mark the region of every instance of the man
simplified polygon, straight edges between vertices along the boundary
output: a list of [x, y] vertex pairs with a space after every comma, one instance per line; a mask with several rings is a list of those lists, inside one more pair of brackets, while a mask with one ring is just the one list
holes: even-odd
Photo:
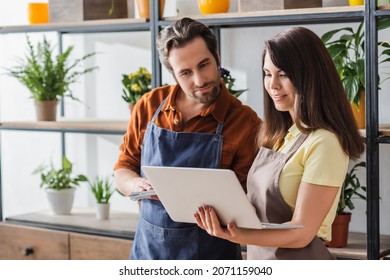
[[[219, 57], [216, 38], [210, 29], [203, 24], [188, 18], [184, 18], [161, 30], [157, 40], [157, 46], [161, 61], [173, 75], [177, 83], [176, 85], [157, 88], [146, 94], [136, 104], [120, 149], [121, 153], [115, 166], [115, 180], [118, 188], [125, 196], [132, 192], [152, 189], [146, 178], [142, 177], [140, 167], [144, 165], [213, 168], [228, 168], [234, 170], [244, 188], [246, 188], [246, 176], [256, 152], [255, 139], [261, 122], [255, 112], [230, 94], [221, 79], [219, 72]], [[140, 209], [139, 220], [131, 254], [131, 259], [241, 259], [240, 245], [210, 236], [195, 224], [173, 222], [156, 196], [142, 201]]]

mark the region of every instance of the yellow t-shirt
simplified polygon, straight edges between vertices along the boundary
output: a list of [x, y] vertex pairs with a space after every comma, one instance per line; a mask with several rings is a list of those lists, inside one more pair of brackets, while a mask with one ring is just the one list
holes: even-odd
[[[344, 152], [335, 134], [329, 131], [322, 129], [318, 129], [310, 134], [298, 149], [287, 162], [281, 173], [279, 180], [279, 187], [282, 195], [287, 204], [294, 210], [299, 186], [301, 181], [303, 182], [334, 187], [338, 187], [339, 191], [331, 208], [317, 234], [317, 236], [322, 238], [328, 242], [331, 238], [331, 226], [335, 216], [341, 188], [343, 182], [347, 171], [349, 158]], [[289, 130], [285, 138], [284, 145], [277, 151], [286, 153], [301, 133], [294, 124]]]

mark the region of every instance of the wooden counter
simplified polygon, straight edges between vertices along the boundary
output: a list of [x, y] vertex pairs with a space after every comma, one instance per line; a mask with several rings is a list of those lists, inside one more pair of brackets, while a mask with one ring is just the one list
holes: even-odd
[[[349, 235], [347, 247], [341, 248], [328, 248], [335, 257], [339, 259], [360, 259], [362, 260], [367, 259], [367, 234], [363, 233], [350, 232]], [[381, 235], [380, 240], [380, 257], [381, 259], [389, 255], [390, 255], [390, 236], [386, 235]]]
[[15, 260], [62, 259], [93, 260], [124, 260], [129, 259], [131, 249], [133, 242], [137, 220], [137, 215], [123, 212], [111, 212], [109, 220], [98, 220], [95, 216], [95, 210], [72, 210], [72, 215], [55, 215], [48, 211], [25, 214], [6, 218], [5, 222], [0, 222], [0, 259]]
[[69, 215], [57, 215], [53, 214], [49, 211], [50, 210], [19, 215], [6, 218], [6, 223], [18, 224], [57, 230], [72, 231], [72, 232], [85, 233], [111, 237], [118, 237], [126, 239], [133, 239], [134, 237], [137, 221], [137, 214], [132, 213], [111, 211], [109, 220], [99, 220], [96, 218], [94, 209], [72, 209], [72, 213]]

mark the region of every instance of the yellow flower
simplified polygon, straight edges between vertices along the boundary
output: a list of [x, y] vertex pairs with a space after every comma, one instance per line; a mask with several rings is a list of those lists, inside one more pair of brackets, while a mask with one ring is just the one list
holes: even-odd
[[145, 67], [139, 67], [138, 71], [131, 73], [122, 75], [122, 83], [124, 87], [122, 98], [129, 103], [134, 104], [140, 99], [142, 95], [151, 90], [151, 80], [152, 76]]
[[132, 84], [131, 86], [131, 90], [138, 92], [142, 91], [141, 90], [141, 87], [137, 84]]
[[144, 75], [149, 74], [149, 73], [146, 68], [142, 67], [140, 67], [138, 72], [139, 74], [143, 74]]

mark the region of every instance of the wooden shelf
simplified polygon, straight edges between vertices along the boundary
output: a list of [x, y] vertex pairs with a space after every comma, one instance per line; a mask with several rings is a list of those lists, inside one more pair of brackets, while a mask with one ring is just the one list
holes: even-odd
[[[260, 11], [229, 13], [224, 13], [204, 15], [189, 15], [187, 16], [205, 23], [209, 25], [224, 27], [241, 26], [256, 26], [282, 24], [292, 24], [305, 23], [309, 24], [329, 22], [344, 22], [359, 21], [363, 20], [364, 12], [364, 6], [343, 6], [339, 7], [325, 7], [313, 8], [291, 9], [285, 9]], [[179, 17], [166, 17], [159, 23], [162, 25], [166, 25], [181, 18]]]
[[67, 119], [60, 119], [57, 121], [28, 121], [6, 122], [0, 123], [0, 130], [14, 130], [35, 131], [62, 132], [85, 133], [114, 134], [124, 134], [126, 131], [128, 123], [128, 120], [111, 120], [89, 119], [79, 119], [75, 120]]
[[111, 211], [109, 220], [99, 220], [96, 218], [94, 209], [73, 209], [71, 215], [55, 215], [48, 211], [44, 211], [8, 217], [5, 220], [6, 223], [18, 224], [22, 225], [66, 231], [99, 235], [104, 236], [125, 238], [133, 240], [137, 223], [137, 214]]
[[102, 32], [110, 32], [133, 31], [150, 31], [150, 23], [143, 19], [125, 18], [127, 19], [92, 20], [77, 22], [52, 23], [44, 24], [35, 24], [19, 26], [6, 26], [0, 27], [0, 34], [13, 33], [38, 32], [51, 32], [74, 33]]
[[384, 125], [379, 125], [379, 135], [382, 136], [390, 136], [390, 124], [382, 124]]
[[[337, 7], [325, 7], [309, 8], [287, 9], [266, 10], [262, 10], [246, 12], [222, 13], [211, 14], [193, 15], [188, 16], [195, 19], [214, 18], [243, 18], [253, 16], [259, 16], [257, 17], [266, 16], [285, 16], [307, 14], [325, 14], [332, 13], [334, 14], [346, 12], [364, 12], [364, 6], [339, 6]], [[167, 17], [163, 19], [172, 19], [176, 20], [182, 17]]]
[[[379, 124], [379, 133], [378, 131], [379, 137], [385, 137], [390, 136], [390, 124]], [[366, 129], [359, 129], [360, 132], [363, 137], [367, 136], [366, 135]]]
[[[328, 248], [331, 253], [337, 258], [344, 259], [367, 259], [367, 248], [366, 244], [367, 238], [367, 234], [363, 233], [350, 232], [349, 235], [347, 247], [341, 248]], [[390, 255], [390, 236], [386, 235], [382, 235], [384, 236], [380, 236], [380, 258]]]

